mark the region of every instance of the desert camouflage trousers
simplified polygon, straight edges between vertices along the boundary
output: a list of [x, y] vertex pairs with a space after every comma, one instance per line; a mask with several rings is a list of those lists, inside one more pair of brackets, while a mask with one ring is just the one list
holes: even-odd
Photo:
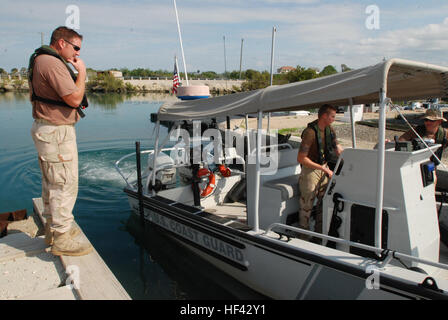
[[[329, 181], [329, 179], [322, 170], [309, 169], [303, 166], [299, 179], [299, 185], [300, 195], [299, 202], [300, 206], [299, 215], [299, 227], [304, 229], [309, 230], [310, 226], [310, 219], [315, 199], [317, 198], [317, 205], [315, 231], [321, 233], [322, 231], [322, 199]], [[301, 239], [308, 239], [310, 238], [302, 234]]]
[[72, 211], [75, 204], [78, 192], [78, 156], [75, 130], [74, 125], [54, 125], [44, 120], [38, 119], [34, 121], [31, 131], [31, 133], [38, 155], [38, 160], [42, 175], [42, 198], [44, 206], [43, 214], [46, 218], [51, 216], [53, 222], [51, 227], [52, 231], [57, 231], [63, 233], [70, 229], [74, 219]]

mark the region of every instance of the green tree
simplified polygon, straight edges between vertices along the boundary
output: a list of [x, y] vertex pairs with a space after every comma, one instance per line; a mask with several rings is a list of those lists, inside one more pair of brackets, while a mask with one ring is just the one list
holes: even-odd
[[260, 76], [260, 72], [252, 69], [249, 69], [245, 71], [244, 74], [245, 75], [244, 78], [248, 80], [252, 80]]
[[249, 69], [245, 73], [246, 77], [246, 81], [242, 84], [242, 89], [243, 91], [247, 91], [259, 89], [267, 87], [270, 85], [270, 73], [266, 71], [261, 72]]
[[298, 66], [297, 67], [297, 68], [286, 75], [286, 77], [290, 83], [295, 82], [313, 79], [318, 77], [318, 75], [315, 69], [309, 68], [305, 69], [304, 67]]
[[346, 64], [341, 64], [341, 71], [344, 72], [350, 71], [353, 69], [349, 68]]
[[327, 65], [319, 74], [319, 76], [326, 76], [338, 73], [335, 67], [331, 65]]
[[214, 79], [218, 78], [218, 74], [216, 72], [212, 71], [204, 71], [206, 72], [202, 72], [200, 77], [203, 78], [210, 79]]
[[230, 71], [229, 78], [235, 80], [239, 79], [239, 75], [240, 75], [239, 71], [232, 71], [231, 73]]
[[126, 88], [124, 84], [123, 80], [115, 78], [115, 77], [107, 72], [105, 72], [98, 75], [95, 79], [91, 79], [87, 82], [86, 86], [88, 90], [108, 92], [119, 92], [126, 91]]

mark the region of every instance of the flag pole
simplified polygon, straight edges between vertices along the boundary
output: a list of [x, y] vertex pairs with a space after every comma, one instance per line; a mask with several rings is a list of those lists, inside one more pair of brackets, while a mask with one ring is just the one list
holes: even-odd
[[178, 73], [179, 68], [178, 67], [178, 60], [176, 54], [175, 57], [175, 67]]
[[[270, 86], [274, 85], [273, 84], [273, 77], [274, 59], [274, 55], [275, 39], [276, 27], [274, 26], [272, 30], [272, 36], [271, 55], [271, 61], [270, 80]], [[268, 136], [270, 133], [270, 122], [271, 114], [269, 111], [268, 115], [268, 119], [267, 130]]]
[[185, 58], [183, 46], [181, 33], [179, 21], [177, 8], [176, 4], [176, 0], [172, 0], [174, 1], [174, 6], [176, 18], [178, 31], [180, 43], [184, 68], [185, 75], [187, 87], [189, 85]]

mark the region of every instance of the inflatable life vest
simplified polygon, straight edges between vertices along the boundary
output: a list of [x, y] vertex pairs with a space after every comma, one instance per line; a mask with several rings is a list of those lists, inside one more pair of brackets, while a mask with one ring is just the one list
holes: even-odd
[[[437, 132], [435, 136], [435, 143], [437, 144], [441, 144], [443, 148], [447, 142], [446, 140], [446, 136], [445, 129], [440, 125]], [[422, 137], [426, 135], [426, 129], [425, 125], [420, 125], [415, 128], [416, 132]]]
[[[440, 125], [437, 132], [435, 136], [435, 143], [437, 144], [441, 144], [442, 146], [438, 149], [434, 152], [440, 160], [441, 159], [443, 154], [444, 148], [445, 148], [447, 144], [446, 133], [444, 128]], [[426, 134], [426, 129], [425, 125], [420, 125], [415, 128], [415, 129], [418, 134], [423, 138]], [[438, 160], [436, 158], [432, 157], [431, 156], [431, 160], [434, 162], [436, 166], [440, 164]]]
[[326, 162], [328, 163], [337, 161], [337, 158], [334, 153], [336, 147], [334, 143], [335, 138], [333, 130], [328, 125], [325, 129], [325, 145], [323, 144], [321, 135], [320, 131], [318, 127], [318, 120], [308, 123], [308, 127], [312, 129], [315, 132], [318, 151], [318, 159], [317, 163], [322, 165]]
[[208, 177], [208, 181], [207, 186], [203, 189], [200, 188], [200, 196], [202, 197], [206, 197], [213, 193], [216, 187], [216, 179], [214, 174], [209, 170], [205, 168], [200, 168], [202, 169], [199, 169], [197, 174], [198, 178], [201, 178]]
[[[29, 79], [31, 94], [31, 101], [38, 101], [43, 102], [49, 104], [61, 106], [63, 107], [74, 108], [63, 101], [54, 100], [41, 97], [36, 95], [32, 87], [33, 72], [35, 60], [38, 56], [43, 54], [50, 55], [62, 61], [67, 68], [74, 82], [76, 83], [77, 77], [73, 71], [68, 65], [66, 61], [52, 48], [49, 46], [44, 45], [36, 49], [34, 53], [30, 57], [28, 70], [29, 70]], [[88, 107], [88, 101], [85, 93], [83, 99], [80, 105], [76, 108], [80, 116], [82, 117], [86, 116], [82, 110]]]
[[218, 169], [220, 173], [223, 177], [230, 177], [231, 175], [231, 170], [227, 167], [224, 165], [222, 164], [218, 166]]

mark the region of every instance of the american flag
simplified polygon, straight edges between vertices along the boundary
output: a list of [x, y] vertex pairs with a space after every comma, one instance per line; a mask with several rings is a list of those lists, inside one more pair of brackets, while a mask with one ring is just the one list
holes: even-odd
[[173, 81], [173, 85], [172, 92], [173, 94], [177, 94], [177, 89], [179, 86], [179, 79], [177, 67], [176, 61], [174, 65]]

